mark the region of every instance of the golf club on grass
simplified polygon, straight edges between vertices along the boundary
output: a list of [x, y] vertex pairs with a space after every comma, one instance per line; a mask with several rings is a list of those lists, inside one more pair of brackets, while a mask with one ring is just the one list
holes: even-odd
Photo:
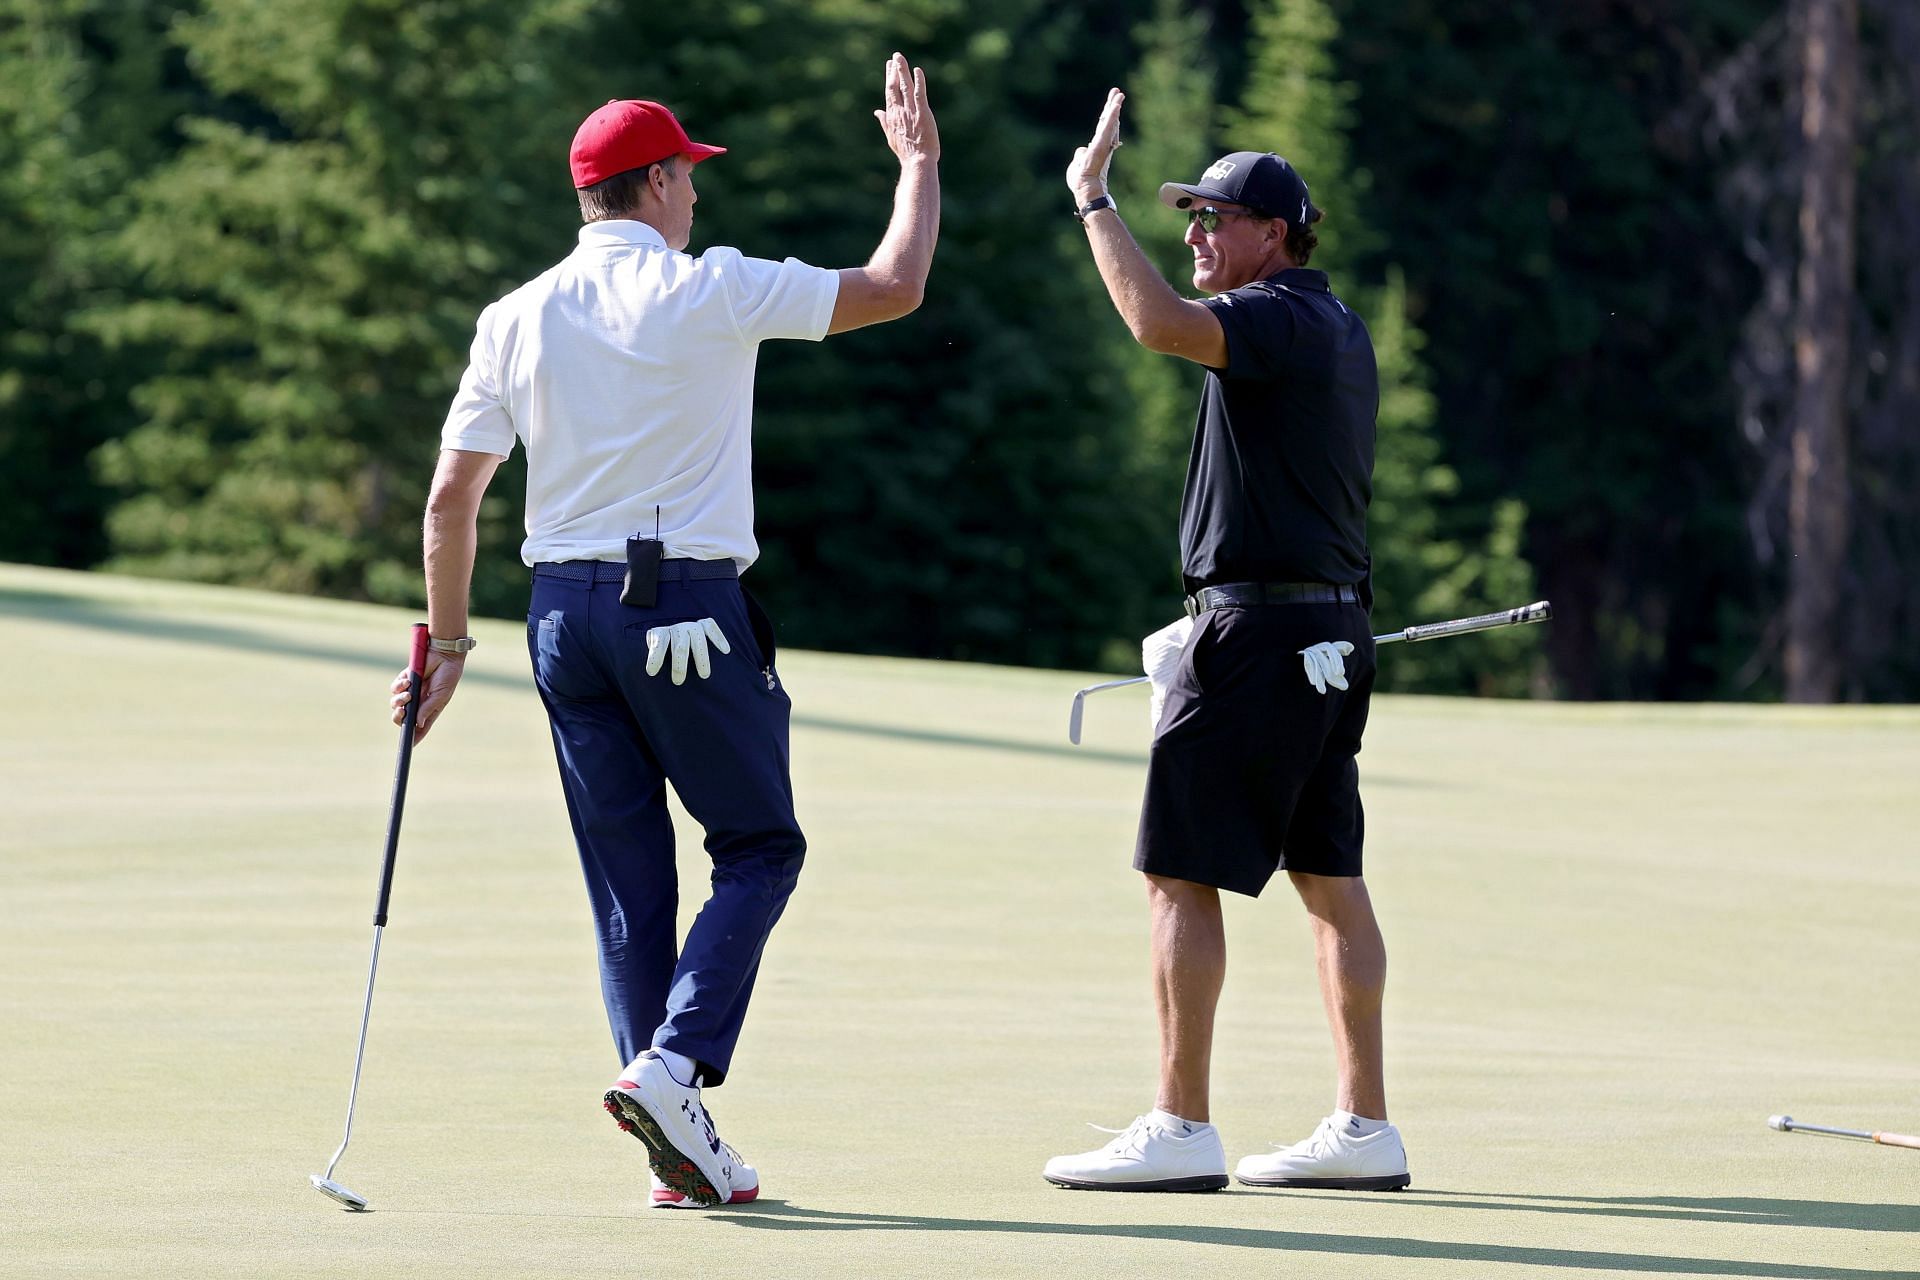
[[[1472, 617], [1406, 627], [1402, 630], [1372, 637], [1376, 645], [1405, 641], [1413, 642], [1504, 627], [1530, 624], [1548, 620], [1553, 616], [1550, 601], [1539, 601], [1522, 607]], [[1070, 743], [1080, 744], [1085, 696], [1093, 692], [1149, 682], [1150, 677], [1144, 676], [1100, 683], [1083, 688], [1074, 694], [1070, 715], [1069, 730]]]
[[1775, 1115], [1768, 1119], [1769, 1128], [1785, 1132], [1808, 1132], [1822, 1135], [1869, 1141], [1879, 1144], [1920, 1149], [1920, 1137], [1881, 1131], [1864, 1131], [1815, 1125], [1795, 1121], [1791, 1116]]
[[311, 1185], [350, 1211], [366, 1211], [367, 1200], [331, 1178], [349, 1143], [366, 1040], [371, 1003], [383, 929], [386, 923], [400, 828], [429, 636], [427, 624], [413, 624], [408, 673], [409, 699], [405, 707], [390, 806], [382, 870], [375, 913], [372, 951], [343, 1139], [327, 1167], [326, 1174], [310, 1174]]

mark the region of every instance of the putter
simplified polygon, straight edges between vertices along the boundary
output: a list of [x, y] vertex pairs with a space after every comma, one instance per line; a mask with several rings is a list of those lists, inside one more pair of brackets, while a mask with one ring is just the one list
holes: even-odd
[[1796, 1121], [1790, 1116], [1776, 1115], [1769, 1118], [1768, 1125], [1773, 1129], [1784, 1132], [1804, 1132], [1873, 1142], [1878, 1144], [1920, 1149], [1920, 1137], [1882, 1131], [1864, 1131], [1815, 1125]]
[[350, 1141], [357, 1092], [361, 1071], [382, 934], [386, 923], [413, 742], [428, 645], [428, 626], [421, 622], [413, 625], [408, 674], [410, 696], [404, 712], [385, 843], [384, 858], [373, 925], [372, 951], [342, 1143], [334, 1153], [324, 1174], [310, 1174], [311, 1186], [351, 1211], [366, 1211], [368, 1203], [365, 1198], [331, 1178]]
[[[1539, 601], [1522, 607], [1471, 617], [1414, 626], [1372, 637], [1376, 646], [1396, 642], [1415, 642], [1485, 630], [1543, 622], [1552, 618], [1551, 602]], [[1069, 739], [1074, 746], [1080, 743], [1085, 695], [1098, 691], [1150, 682], [1148, 676], [1144, 676], [1100, 683], [1083, 688], [1075, 693], [1070, 714]]]

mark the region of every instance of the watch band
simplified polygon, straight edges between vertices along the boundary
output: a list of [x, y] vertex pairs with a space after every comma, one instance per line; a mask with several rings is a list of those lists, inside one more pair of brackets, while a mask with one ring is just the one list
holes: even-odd
[[477, 647], [477, 640], [469, 635], [452, 639], [430, 638], [430, 647], [436, 651], [446, 654], [463, 655]]
[[1110, 194], [1104, 194], [1089, 201], [1075, 211], [1075, 217], [1084, 224], [1088, 217], [1094, 213], [1104, 209], [1113, 209], [1117, 214], [1117, 205]]

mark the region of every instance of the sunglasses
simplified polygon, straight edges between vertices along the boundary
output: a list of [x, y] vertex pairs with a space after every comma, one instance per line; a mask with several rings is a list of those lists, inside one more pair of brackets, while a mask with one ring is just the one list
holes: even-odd
[[1228, 217], [1265, 218], [1261, 213], [1246, 211], [1233, 211], [1223, 210], [1210, 206], [1189, 210], [1189, 224], [1198, 223], [1205, 234], [1213, 234], [1217, 229], [1221, 219]]

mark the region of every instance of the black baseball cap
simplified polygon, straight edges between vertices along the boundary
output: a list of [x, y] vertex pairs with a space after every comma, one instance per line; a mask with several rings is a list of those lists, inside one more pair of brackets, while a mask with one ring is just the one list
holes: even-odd
[[1320, 221], [1323, 212], [1311, 203], [1307, 184], [1286, 159], [1272, 153], [1244, 151], [1224, 155], [1205, 170], [1196, 184], [1164, 183], [1158, 192], [1161, 203], [1183, 211], [1211, 199], [1245, 206], [1267, 216], [1285, 219], [1294, 228]]

